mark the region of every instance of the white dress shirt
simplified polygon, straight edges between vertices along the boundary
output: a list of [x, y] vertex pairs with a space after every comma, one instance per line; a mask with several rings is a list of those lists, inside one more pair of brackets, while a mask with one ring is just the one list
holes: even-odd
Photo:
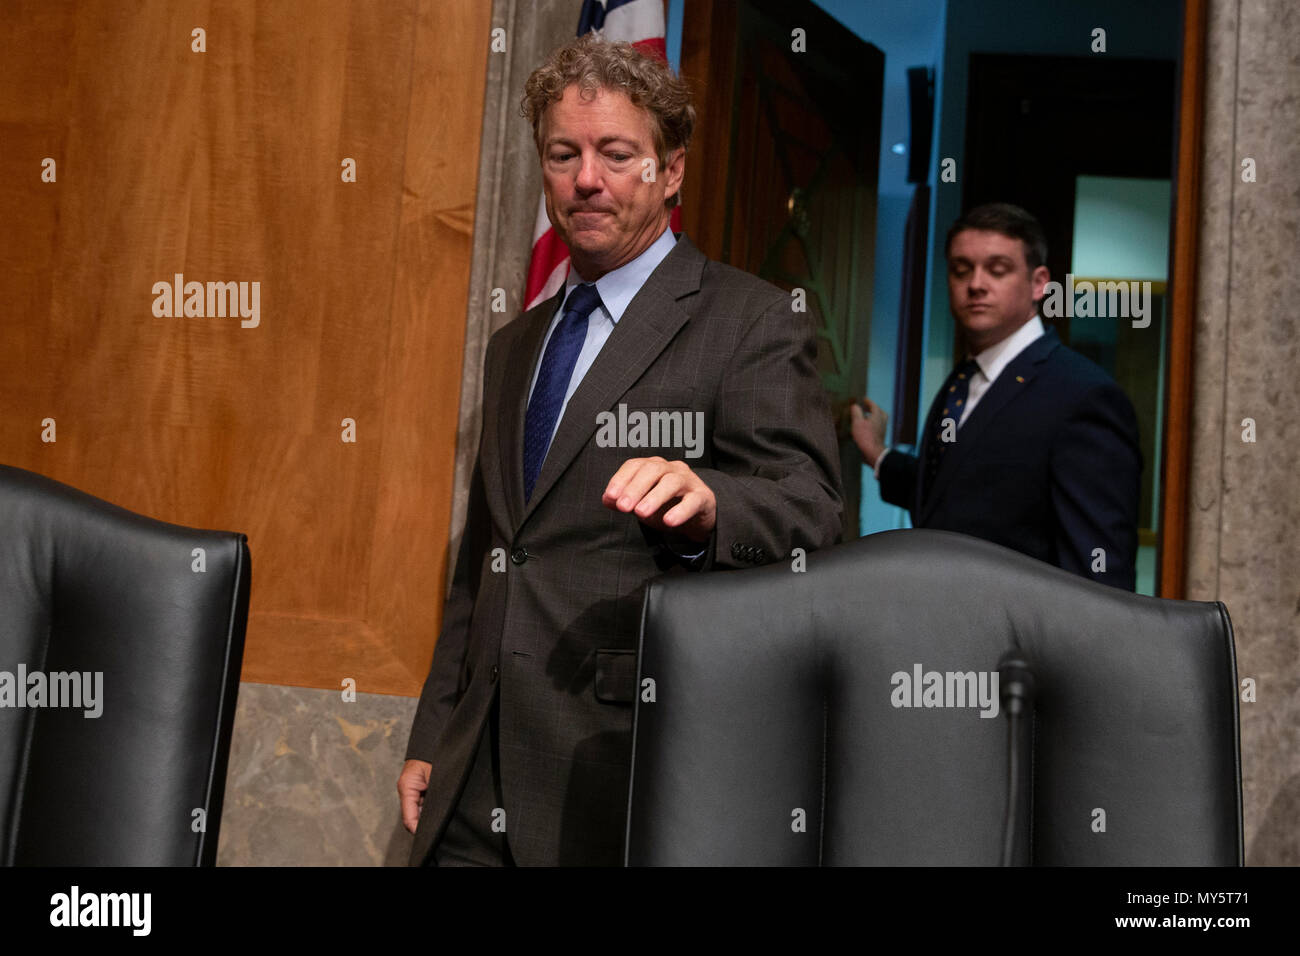
[[[957, 425], [959, 429], [969, 417], [980, 400], [1008, 365], [1031, 344], [1046, 333], [1040, 316], [1036, 312], [1033, 317], [1008, 337], [982, 351], [973, 357], [979, 369], [972, 375], [967, 398]], [[886, 449], [879, 457], [874, 466], [875, 477], [879, 478], [880, 465], [890, 450]]]
[[973, 357], [979, 368], [971, 377], [967, 399], [958, 424], [958, 429], [966, 421], [982, 397], [1002, 372], [1021, 352], [1045, 333], [1041, 318], [1036, 313], [1032, 318], [1011, 335], [981, 352]]

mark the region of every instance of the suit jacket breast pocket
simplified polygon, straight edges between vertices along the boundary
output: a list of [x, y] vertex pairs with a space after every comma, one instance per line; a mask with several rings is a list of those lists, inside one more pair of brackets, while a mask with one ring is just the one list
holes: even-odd
[[612, 703], [629, 704], [634, 701], [636, 688], [637, 654], [635, 650], [611, 649], [596, 649], [595, 695], [598, 700]]

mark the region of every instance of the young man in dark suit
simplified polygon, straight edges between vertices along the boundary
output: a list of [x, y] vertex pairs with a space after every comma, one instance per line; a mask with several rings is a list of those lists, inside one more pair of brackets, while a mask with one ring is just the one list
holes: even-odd
[[993, 541], [1094, 580], [1129, 590], [1134, 590], [1141, 457], [1135, 413], [1128, 397], [1102, 369], [1061, 343], [1054, 330], [1045, 330], [1037, 309], [1050, 279], [1045, 236], [1036, 218], [1010, 204], [990, 204], [971, 210], [949, 229], [946, 251], [950, 308], [967, 344], [967, 358], [940, 388], [919, 440], [919, 456], [885, 448], [886, 413], [868, 399], [852, 407], [852, 433], [866, 463], [875, 469], [884, 501], [909, 509], [914, 527], [956, 531]]
[[[524, 102], [541, 160], [547, 213], [572, 254], [569, 280], [558, 295], [507, 325], [490, 340], [485, 360], [482, 430], [463, 540], [431, 669], [417, 710], [398, 787], [405, 825], [415, 832], [412, 864], [620, 864], [625, 823], [639, 626], [645, 583], [663, 572], [752, 567], [832, 544], [840, 536], [842, 504], [834, 428], [817, 373], [813, 330], [783, 290], [708, 258], [669, 228], [694, 118], [686, 88], [665, 65], [624, 44], [606, 43], [588, 35], [555, 52], [528, 80]], [[637, 415], [661, 427], [636, 431]]]

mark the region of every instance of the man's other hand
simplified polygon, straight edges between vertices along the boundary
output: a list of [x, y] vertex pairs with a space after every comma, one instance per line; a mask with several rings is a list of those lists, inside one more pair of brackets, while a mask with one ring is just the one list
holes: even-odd
[[602, 503], [609, 509], [625, 513], [634, 513], [643, 524], [667, 533], [675, 533], [698, 543], [708, 542], [716, 523], [716, 498], [712, 490], [681, 460], [668, 461], [660, 457], [628, 459], [611, 478], [602, 497]]
[[850, 426], [851, 434], [863, 457], [864, 463], [873, 468], [886, 448], [885, 443], [886, 427], [888, 419], [887, 413], [868, 398], [863, 398], [860, 403], [854, 402], [850, 410], [851, 422]]
[[397, 789], [399, 794], [403, 824], [409, 832], [414, 833], [417, 828], [424, 795], [432, 769], [432, 763], [416, 759], [407, 759], [397, 781]]

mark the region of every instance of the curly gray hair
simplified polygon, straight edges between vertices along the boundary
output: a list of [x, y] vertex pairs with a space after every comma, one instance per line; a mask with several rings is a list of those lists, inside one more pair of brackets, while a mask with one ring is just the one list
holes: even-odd
[[[554, 51], [527, 79], [521, 104], [521, 113], [531, 123], [539, 156], [542, 152], [541, 121], [546, 109], [561, 98], [568, 87], [576, 84], [585, 96], [594, 96], [598, 90], [616, 91], [627, 95], [631, 102], [648, 112], [659, 167], [666, 166], [672, 153], [688, 147], [695, 121], [695, 111], [688, 85], [661, 60], [643, 53], [629, 43], [607, 41], [593, 33], [587, 33]], [[678, 203], [678, 194], [665, 200], [669, 209]]]

